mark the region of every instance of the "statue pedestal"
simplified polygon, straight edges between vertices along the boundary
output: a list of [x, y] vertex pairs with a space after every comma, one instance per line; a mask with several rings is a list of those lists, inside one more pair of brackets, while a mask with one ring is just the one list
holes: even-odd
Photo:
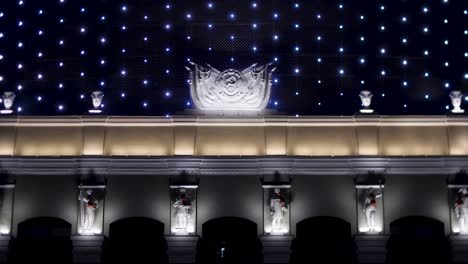
[[357, 254], [359, 259], [359, 263], [369, 263], [376, 264], [385, 263], [386, 253], [386, 246], [389, 236], [383, 235], [357, 235], [355, 238], [355, 242], [357, 249]]
[[184, 113], [180, 113], [184, 115], [197, 116], [203, 116], [226, 117], [249, 117], [277, 115], [279, 114], [277, 110], [276, 109], [254, 110], [208, 110], [190, 109], [186, 109]]
[[11, 236], [9, 235], [1, 235], [0, 238], [0, 263], [7, 263], [7, 259], [8, 255], [10, 240], [11, 240]]
[[293, 238], [292, 236], [261, 236], [260, 239], [262, 243], [263, 249], [264, 263], [266, 264], [281, 263], [285, 264], [290, 262], [289, 261], [291, 251], [290, 249]]
[[82, 235], [71, 236], [73, 247], [73, 255], [74, 263], [79, 264], [94, 264], [101, 263], [101, 261], [103, 250], [102, 248], [104, 240], [104, 236], [98, 235], [92, 235], [88, 236]]
[[168, 247], [168, 251], [167, 252], [169, 260], [169, 263], [195, 263], [196, 257], [196, 252], [197, 244], [199, 240], [199, 236], [167, 236], [166, 239]]
[[450, 235], [449, 238], [450, 245], [453, 262], [455, 264], [468, 263], [468, 235]]

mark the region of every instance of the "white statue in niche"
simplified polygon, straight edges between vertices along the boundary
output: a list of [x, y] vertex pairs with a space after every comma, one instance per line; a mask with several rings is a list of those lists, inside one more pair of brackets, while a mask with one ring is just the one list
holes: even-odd
[[361, 100], [362, 105], [364, 108], [359, 111], [362, 113], [373, 113], [374, 111], [370, 108], [371, 102], [373, 95], [370, 91], [364, 90], [362, 91], [361, 91], [359, 95]]
[[285, 199], [281, 194], [281, 192], [279, 188], [275, 188], [274, 191], [272, 198], [270, 200], [270, 211], [272, 218], [272, 232], [284, 232], [286, 231], [284, 227], [283, 226], [283, 219], [285, 214], [288, 210], [288, 206]]
[[201, 66], [190, 61], [191, 67], [185, 67], [191, 72], [191, 96], [196, 108], [202, 110], [213, 110], [217, 111], [230, 110], [262, 110], [266, 108], [270, 97], [271, 85], [271, 76], [275, 69], [270, 67], [272, 63], [258, 66], [256, 63], [241, 71], [233, 69], [228, 69], [221, 72], [210, 65]]
[[12, 113], [13, 112], [11, 109], [12, 107], [16, 96], [14, 92], [8, 91], [6, 91], [2, 96], [2, 97], [4, 108], [5, 109], [1, 110], [1, 113], [6, 114]]
[[79, 195], [78, 200], [81, 201], [80, 206], [80, 213], [81, 233], [90, 234], [94, 233], [93, 229], [95, 220], [96, 209], [98, 209], [100, 205], [98, 200], [93, 196], [93, 189], [87, 189], [84, 195], [81, 187]]
[[468, 215], [468, 210], [466, 200], [468, 196], [468, 190], [465, 188], [460, 188], [456, 196], [455, 203], [455, 214], [459, 222], [460, 228], [460, 232], [465, 232], [467, 231], [466, 224], [466, 218]]
[[104, 95], [105, 94], [101, 91], [93, 91], [91, 95], [93, 107], [95, 107], [92, 109], [88, 111], [91, 113], [101, 113], [100, 107], [101, 107]]
[[192, 208], [190, 199], [186, 196], [186, 190], [184, 189], [180, 189], [178, 198], [176, 198], [176, 200], [173, 205], [175, 209], [175, 214], [176, 230], [180, 231], [185, 232], [188, 230], [188, 226], [191, 210]]
[[377, 210], [377, 199], [381, 198], [383, 194], [376, 194], [374, 189], [370, 187], [367, 191], [367, 195], [363, 205], [363, 211], [366, 217], [366, 220], [369, 232], [377, 231], [381, 231], [376, 228], [376, 221], [375, 221]]
[[453, 108], [452, 111], [452, 113], [464, 113], [464, 111], [465, 110], [461, 109], [461, 106], [463, 95], [461, 92], [462, 91], [452, 91], [449, 96], [450, 96]]

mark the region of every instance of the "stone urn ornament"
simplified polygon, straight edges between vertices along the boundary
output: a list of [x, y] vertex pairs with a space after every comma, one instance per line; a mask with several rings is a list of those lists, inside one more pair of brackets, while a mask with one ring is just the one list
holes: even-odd
[[363, 108], [359, 110], [361, 111], [360, 112], [365, 114], [369, 114], [374, 112], [374, 110], [370, 108], [372, 96], [374, 95], [369, 91], [367, 90], [362, 90], [359, 95], [360, 97]]
[[91, 94], [93, 109], [89, 110], [89, 113], [94, 113], [92, 114], [100, 113], [102, 112], [101, 107], [104, 96], [104, 93], [101, 91], [93, 91]]
[[9, 114], [13, 113], [12, 107], [13, 107], [15, 97], [16, 97], [15, 93], [10, 91], [6, 91], [2, 96], [3, 103], [4, 109], [0, 110], [0, 113], [3, 114]]
[[463, 111], [465, 110], [461, 109], [461, 105], [463, 97], [463, 95], [461, 91], [459, 91], [455, 90], [457, 91], [452, 91], [449, 96], [450, 97], [453, 108], [451, 111], [451, 112], [456, 114], [463, 113], [465, 112]]

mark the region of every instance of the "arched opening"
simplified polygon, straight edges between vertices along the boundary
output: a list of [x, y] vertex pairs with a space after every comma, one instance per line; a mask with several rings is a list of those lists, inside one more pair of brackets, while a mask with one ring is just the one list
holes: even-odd
[[201, 264], [210, 263], [221, 263], [225, 264], [238, 263], [254, 264], [263, 263], [262, 258], [262, 247], [260, 242], [257, 237], [257, 224], [249, 220], [236, 217], [222, 217], [206, 221], [202, 227], [202, 238], [199, 242], [197, 249], [197, 263]]
[[449, 245], [445, 236], [444, 223], [431, 218], [420, 216], [410, 216], [396, 220], [390, 224], [390, 231], [391, 235], [387, 243], [387, 254], [386, 263], [390, 264], [413, 263], [439, 263], [441, 264], [450, 263]]
[[18, 231], [17, 238], [12, 242], [11, 255], [11, 263], [61, 263], [65, 264], [73, 262], [71, 235], [71, 224], [64, 220], [53, 217], [39, 217], [24, 221], [18, 224]]
[[336, 217], [321, 216], [317, 217], [313, 217], [303, 220], [296, 225], [296, 237], [293, 241], [291, 247], [291, 259], [290, 263], [294, 264], [303, 263], [352, 263], [355, 259], [355, 252], [351, 234], [351, 226], [348, 222]]
[[164, 235], [164, 224], [154, 219], [143, 217], [132, 217], [118, 220], [110, 224], [109, 231], [109, 238], [106, 242], [104, 248], [105, 253], [104, 258], [104, 263], [146, 263], [163, 264], [167, 263], [167, 244]]

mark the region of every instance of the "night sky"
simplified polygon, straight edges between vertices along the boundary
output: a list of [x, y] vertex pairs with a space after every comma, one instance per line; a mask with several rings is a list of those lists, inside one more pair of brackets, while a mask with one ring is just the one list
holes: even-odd
[[289, 115], [354, 115], [360, 110], [359, 91], [366, 89], [374, 94], [372, 108], [382, 115], [447, 114], [451, 108], [449, 93], [453, 90], [461, 90], [465, 95], [462, 108], [468, 107], [468, 0], [305, 0], [299, 1], [271, 0], [265, 1], [129, 0], [125, 2], [114, 0], [0, 0], [0, 92], [16, 91], [14, 110], [21, 115], [83, 115], [91, 108], [90, 92], [101, 89], [105, 94], [102, 108], [106, 115], [174, 115], [192, 107], [189, 94], [189, 75], [185, 67], [189, 60], [200, 64], [207, 63], [220, 70], [233, 68], [241, 70], [254, 63], [274, 62], [278, 69], [273, 76], [272, 96], [269, 107]]

